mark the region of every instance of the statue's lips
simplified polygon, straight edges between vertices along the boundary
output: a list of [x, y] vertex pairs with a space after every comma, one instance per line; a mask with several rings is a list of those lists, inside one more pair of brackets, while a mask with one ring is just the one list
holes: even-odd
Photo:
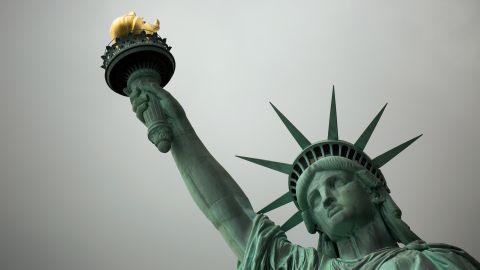
[[329, 209], [327, 213], [327, 217], [330, 218], [337, 213], [343, 209], [343, 207], [339, 205], [337, 205]]

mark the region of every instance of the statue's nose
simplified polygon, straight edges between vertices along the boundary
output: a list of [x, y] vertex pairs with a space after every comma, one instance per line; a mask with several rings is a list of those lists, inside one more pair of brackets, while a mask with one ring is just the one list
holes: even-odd
[[329, 196], [325, 198], [322, 203], [324, 208], [326, 209], [330, 207], [330, 205], [336, 200], [333, 197]]
[[333, 196], [331, 188], [327, 185], [320, 187], [320, 194], [322, 198], [322, 203], [321, 201], [322, 206], [326, 209], [330, 207], [333, 202], [335, 201], [335, 197]]

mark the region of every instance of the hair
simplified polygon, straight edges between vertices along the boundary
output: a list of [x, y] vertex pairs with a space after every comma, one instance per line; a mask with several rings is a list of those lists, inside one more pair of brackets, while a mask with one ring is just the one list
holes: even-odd
[[405, 245], [413, 241], [420, 239], [401, 218], [402, 213], [389, 194], [389, 190], [384, 181], [381, 181], [359, 164], [346, 158], [335, 156], [323, 158], [317, 161], [305, 170], [300, 177], [297, 184], [298, 200], [299, 207], [302, 212], [302, 216], [308, 231], [313, 234], [317, 232], [319, 234], [318, 251], [329, 257], [338, 257], [338, 251], [336, 243], [330, 239], [326, 233], [322, 232], [321, 228], [313, 222], [306, 197], [307, 189], [316, 173], [327, 170], [339, 170], [351, 173], [354, 180], [358, 181], [368, 194], [372, 196], [372, 201], [376, 206], [390, 234], [394, 240]]

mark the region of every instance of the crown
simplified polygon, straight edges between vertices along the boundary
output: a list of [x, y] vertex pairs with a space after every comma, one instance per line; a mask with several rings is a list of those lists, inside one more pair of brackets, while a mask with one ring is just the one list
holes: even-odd
[[345, 158], [359, 165], [376, 177], [385, 188], [389, 192], [385, 179], [380, 169], [384, 165], [410, 145], [422, 135], [413, 138], [395, 147], [372, 159], [363, 151], [370, 138], [387, 105], [386, 103], [360, 136], [353, 144], [339, 139], [338, 135], [337, 116], [336, 110], [335, 91], [333, 86], [330, 112], [328, 134], [327, 140], [323, 140], [312, 144], [272, 103], [270, 103], [278, 116], [302, 149], [301, 153], [298, 155], [292, 164], [241, 156], [237, 157], [288, 175], [288, 191], [258, 212], [260, 214], [266, 213], [293, 201], [295, 205], [299, 210], [282, 225], [282, 230], [287, 231], [299, 224], [303, 221], [302, 212], [299, 207], [296, 188], [299, 178], [306, 169], [315, 162], [324, 158], [333, 156]]

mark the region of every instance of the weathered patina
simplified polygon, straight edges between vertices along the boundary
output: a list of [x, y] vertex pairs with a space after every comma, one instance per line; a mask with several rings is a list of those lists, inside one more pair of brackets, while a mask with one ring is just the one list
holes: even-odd
[[[163, 88], [173, 74], [174, 66], [173, 58], [168, 52], [170, 48], [155, 34], [137, 33], [115, 34], [118, 44], [108, 48], [104, 58], [107, 84], [118, 93], [129, 96], [133, 109], [137, 116], [149, 128], [148, 138], [163, 153], [170, 149], [180, 173], [196, 204], [222, 235], [228, 245], [238, 258], [237, 268], [248, 270], [285, 269], [480, 269], [479, 263], [467, 253], [459, 248], [444, 244], [432, 244], [423, 242], [401, 218], [401, 211], [390, 196], [390, 191], [380, 168], [421, 136], [415, 137], [374, 158], [370, 157], [363, 151], [385, 108], [384, 106], [354, 144], [339, 139], [338, 133], [335, 94], [333, 90], [327, 139], [313, 144], [272, 104], [275, 111], [300, 146], [301, 152], [292, 164], [247, 157], [241, 158], [288, 175], [288, 191], [259, 211], [255, 212], [244, 192], [223, 167], [216, 161], [203, 144], [192, 127], [182, 107], [176, 99]], [[305, 224], [309, 233], [318, 234], [318, 248], [306, 248], [290, 243], [284, 232], [301, 223]], [[281, 226], [276, 225], [264, 214], [292, 201], [299, 210]], [[132, 44], [156, 59], [129, 53], [124, 47]], [[123, 23], [133, 18], [123, 17], [116, 23]], [[119, 65], [119, 60], [129, 60]]]

